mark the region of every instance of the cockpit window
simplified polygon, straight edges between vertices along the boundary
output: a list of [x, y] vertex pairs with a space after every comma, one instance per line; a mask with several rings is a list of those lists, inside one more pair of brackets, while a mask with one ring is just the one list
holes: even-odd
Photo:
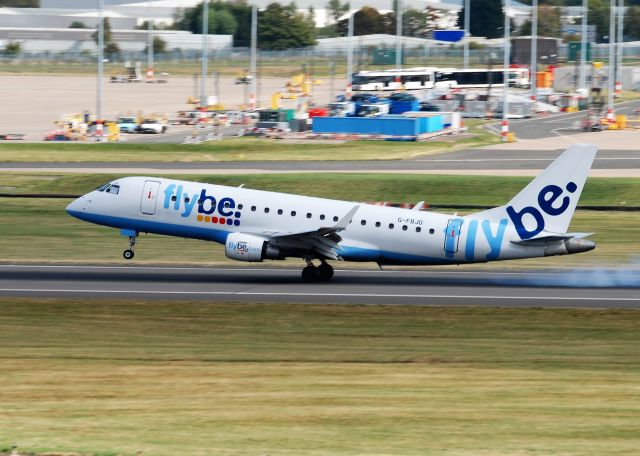
[[100, 186], [101, 187], [96, 188], [96, 191], [102, 192], [106, 190], [111, 184], [109, 183], [105, 184]]
[[109, 193], [117, 195], [119, 192], [120, 186], [116, 184], [111, 184], [106, 190], [107, 193]]

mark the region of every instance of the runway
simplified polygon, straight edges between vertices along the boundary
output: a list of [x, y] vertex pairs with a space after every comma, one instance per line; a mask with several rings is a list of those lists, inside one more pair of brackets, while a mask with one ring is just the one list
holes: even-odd
[[[547, 166], [562, 153], [564, 149], [531, 151], [527, 150], [471, 149], [405, 160], [375, 161], [273, 161], [247, 162], [6, 162], [0, 162], [0, 172], [55, 172], [90, 173], [150, 173], [179, 174], [213, 174], [226, 173], [245, 174], [249, 172], [269, 173], [276, 172], [373, 172], [450, 173], [456, 171], [467, 173], [477, 171], [481, 172], [499, 170], [506, 171], [523, 170], [536, 174]], [[617, 170], [640, 169], [640, 154], [631, 150], [599, 150], [593, 166], [594, 170]]]
[[392, 304], [519, 307], [635, 308], [640, 308], [640, 272], [636, 269], [596, 270], [547, 270], [506, 272], [493, 270], [481, 271], [463, 271], [437, 270], [420, 271], [395, 269], [386, 271], [338, 269], [331, 283], [302, 284], [299, 270], [269, 267], [201, 267], [42, 265], [0, 265], [0, 296], [166, 300], [193, 300], [213, 302], [223, 301], [346, 304]]

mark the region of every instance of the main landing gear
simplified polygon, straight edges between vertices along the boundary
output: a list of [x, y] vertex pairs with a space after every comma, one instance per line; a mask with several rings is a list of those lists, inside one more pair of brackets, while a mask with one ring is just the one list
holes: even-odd
[[129, 249], [125, 250], [124, 249], [123, 256], [125, 259], [129, 260], [133, 259], [135, 254], [134, 251], [135, 246], [136, 242], [136, 236], [129, 236]]
[[310, 283], [320, 281], [329, 281], [333, 278], [334, 270], [332, 266], [327, 263], [323, 260], [321, 260], [321, 264], [317, 267], [314, 265], [310, 259], [306, 260], [307, 265], [302, 271], [302, 280], [306, 283]]

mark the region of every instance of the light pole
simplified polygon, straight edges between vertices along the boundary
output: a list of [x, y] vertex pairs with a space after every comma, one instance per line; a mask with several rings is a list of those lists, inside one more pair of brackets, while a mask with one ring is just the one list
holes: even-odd
[[580, 66], [579, 81], [579, 85], [581, 89], [586, 89], [586, 77], [587, 69], [586, 65], [587, 59], [587, 46], [588, 24], [588, 0], [583, 0], [582, 5], [583, 14], [582, 17], [581, 45]]
[[623, 38], [624, 4], [624, 0], [619, 0], [617, 24], [617, 56], [615, 84], [615, 89], [616, 95], [620, 95], [622, 88], [622, 63], [624, 47], [623, 46]]
[[465, 30], [463, 46], [463, 61], [464, 59], [463, 65], [464, 69], [468, 69], [469, 65], [469, 42], [468, 42], [470, 34], [470, 0], [465, 0], [464, 11], [465, 11], [464, 16], [464, 30]]
[[251, 49], [250, 64], [251, 86], [251, 93], [249, 99], [249, 108], [253, 111], [256, 107], [257, 79], [257, 69], [256, 71], [257, 63], [257, 5], [252, 5], [251, 28]]
[[611, 122], [614, 118], [614, 108], [613, 104], [614, 98], [614, 77], [615, 58], [614, 54], [615, 42], [615, 17], [616, 19], [615, 10], [616, 0], [610, 0], [610, 16], [609, 39], [608, 73], [608, 79], [607, 84], [608, 94], [607, 117]]
[[401, 83], [401, 79], [402, 53], [402, 34], [403, 11], [402, 0], [397, 0], [396, 23], [396, 53], [395, 58], [397, 75], [396, 73], [396, 83]]
[[509, 0], [504, 0], [504, 44], [503, 75], [503, 105], [502, 109], [503, 113], [502, 117], [501, 134], [503, 142], [508, 140], [509, 127], [508, 124], [508, 110], [509, 104], [508, 102], [510, 51], [510, 25], [508, 12], [510, 5]]
[[200, 98], [201, 120], [204, 121], [205, 113], [207, 109], [208, 103], [206, 92], [207, 69], [208, 65], [208, 34], [209, 12], [209, 0], [203, 0], [202, 27], [202, 44], [201, 67], [201, 77]]
[[531, 97], [534, 104], [534, 114], [535, 116], [536, 108], [535, 104], [537, 100], [537, 43], [538, 11], [538, 0], [533, 0], [532, 5], [532, 24], [531, 45], [530, 68], [530, 75]]
[[349, 0], [348, 7], [348, 29], [347, 52], [347, 85], [345, 93], [346, 97], [350, 99], [352, 88], [353, 59], [353, 45], [354, 23], [354, 14], [352, 8], [352, 4], [351, 0]]
[[153, 68], [154, 66], [154, 54], [153, 31], [152, 10], [153, 2], [154, 1], [150, 0], [148, 4], [148, 39], [147, 48], [148, 52], [147, 59], [147, 82], [153, 82], [154, 72]]
[[98, 66], [97, 77], [96, 104], [96, 130], [97, 136], [101, 141], [102, 131], [102, 110], [103, 88], [104, 58], [104, 28], [103, 9], [104, 5], [103, 0], [98, 0], [98, 57], [97, 68]]

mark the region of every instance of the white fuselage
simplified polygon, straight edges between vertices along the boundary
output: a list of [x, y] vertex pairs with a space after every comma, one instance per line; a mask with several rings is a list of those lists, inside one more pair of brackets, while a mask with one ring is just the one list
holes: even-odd
[[[482, 214], [461, 216], [343, 201], [152, 177], [126, 177], [110, 182], [118, 188], [110, 191], [93, 191], [72, 202], [67, 209], [70, 214], [80, 219], [133, 232], [152, 233], [213, 241], [224, 244], [230, 232], [256, 236], [277, 244], [280, 237], [332, 227], [356, 206], [357, 210], [347, 227], [339, 232], [339, 249], [335, 250], [339, 258], [349, 261], [370, 261], [382, 264], [452, 264], [545, 256], [545, 245], [518, 245], [510, 241], [520, 239], [509, 217], [490, 220], [482, 218]], [[298, 252], [283, 256], [306, 256]], [[307, 257], [315, 257], [310, 252]]]

